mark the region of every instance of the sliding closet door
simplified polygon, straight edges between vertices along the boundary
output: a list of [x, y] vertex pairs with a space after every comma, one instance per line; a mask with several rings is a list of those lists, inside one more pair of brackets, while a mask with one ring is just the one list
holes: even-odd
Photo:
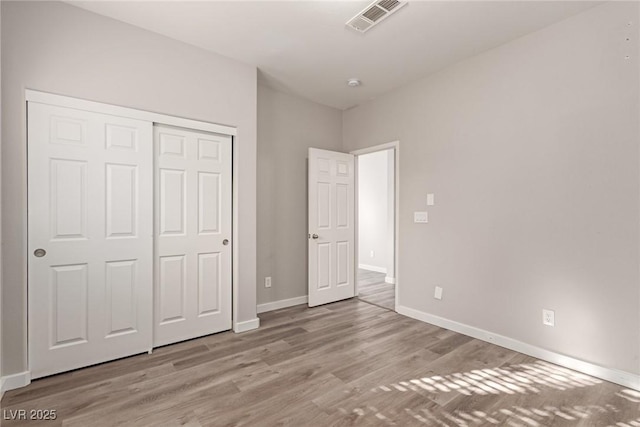
[[232, 145], [230, 136], [197, 132], [184, 129], [164, 126], [155, 126], [154, 133], [156, 156], [156, 196], [155, 308], [154, 347], [226, 330], [231, 329], [231, 243], [232, 181], [231, 161]]
[[152, 347], [152, 253], [153, 182], [152, 123], [31, 102], [28, 106], [28, 193], [29, 351], [31, 377], [36, 378], [146, 351]]

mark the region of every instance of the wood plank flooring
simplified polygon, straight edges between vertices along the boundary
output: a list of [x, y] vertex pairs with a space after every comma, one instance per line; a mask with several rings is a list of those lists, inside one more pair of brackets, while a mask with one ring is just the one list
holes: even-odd
[[35, 381], [30, 386], [6, 393], [1, 403], [3, 419], [21, 409], [57, 410], [57, 420], [45, 422], [0, 420], [1, 426], [179, 426], [436, 426], [441, 427], [490, 426], [534, 427], [543, 426], [640, 426], [640, 393], [584, 375], [478, 340], [401, 316], [394, 312], [354, 299], [313, 308], [299, 306], [261, 314], [261, 329], [241, 334], [226, 332], [157, 349], [153, 352]]
[[359, 269], [358, 272], [358, 298], [363, 301], [394, 311], [395, 311], [395, 285], [386, 283], [385, 280], [385, 274], [367, 270]]

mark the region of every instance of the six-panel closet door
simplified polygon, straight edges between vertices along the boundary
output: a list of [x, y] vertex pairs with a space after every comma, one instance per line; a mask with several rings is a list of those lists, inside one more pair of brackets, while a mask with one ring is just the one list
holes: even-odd
[[29, 360], [32, 379], [150, 350], [152, 345], [152, 290], [153, 256], [152, 222], [153, 210], [153, 183], [152, 124], [148, 122], [36, 103], [28, 103], [28, 186]]
[[231, 136], [198, 132], [180, 128], [156, 125], [154, 129], [156, 164], [155, 226], [156, 230], [155, 253], [155, 310], [154, 347], [231, 329], [231, 261], [232, 145]]

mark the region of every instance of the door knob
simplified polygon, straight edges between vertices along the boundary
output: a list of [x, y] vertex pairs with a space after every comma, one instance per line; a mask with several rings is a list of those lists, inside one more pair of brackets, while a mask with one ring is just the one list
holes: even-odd
[[224, 239], [222, 243], [224, 244], [222, 245], [227, 245], [229, 244], [229, 240], [228, 239]]
[[313, 239], [317, 239], [320, 237], [316, 234], [313, 234], [312, 237]]
[[43, 249], [39, 248], [34, 251], [34, 255], [37, 257], [44, 257], [46, 255], [46, 251]]

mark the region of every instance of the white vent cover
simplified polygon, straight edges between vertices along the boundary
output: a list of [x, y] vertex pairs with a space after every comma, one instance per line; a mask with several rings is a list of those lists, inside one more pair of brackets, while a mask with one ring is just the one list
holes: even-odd
[[368, 6], [346, 23], [347, 26], [359, 32], [364, 33], [400, 9], [407, 4], [407, 1], [397, 0], [378, 0]]

